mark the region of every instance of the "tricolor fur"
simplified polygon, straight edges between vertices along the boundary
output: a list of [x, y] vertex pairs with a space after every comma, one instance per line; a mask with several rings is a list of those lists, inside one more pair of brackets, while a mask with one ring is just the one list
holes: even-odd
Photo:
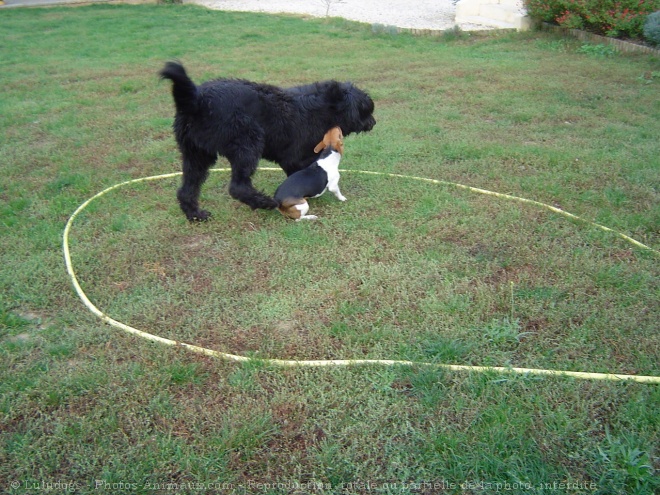
[[308, 215], [309, 205], [306, 199], [320, 196], [328, 189], [341, 201], [346, 201], [339, 188], [339, 164], [344, 151], [342, 130], [338, 127], [334, 127], [325, 134], [323, 140], [314, 148], [315, 153], [321, 151], [319, 159], [308, 167], [291, 175], [280, 185], [275, 193], [274, 198], [278, 205], [279, 211], [284, 215], [297, 221], [302, 220], [313, 220], [318, 218], [314, 215]]

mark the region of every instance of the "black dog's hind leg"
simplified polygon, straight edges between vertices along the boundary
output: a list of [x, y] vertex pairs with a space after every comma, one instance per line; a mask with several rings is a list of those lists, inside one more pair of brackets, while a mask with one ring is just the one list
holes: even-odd
[[251, 177], [257, 169], [259, 159], [259, 155], [244, 150], [243, 152], [238, 152], [228, 157], [231, 165], [232, 172], [229, 187], [229, 192], [232, 197], [246, 204], [253, 209], [273, 209], [278, 206], [277, 202], [272, 198], [255, 189], [251, 181]]
[[201, 210], [198, 203], [201, 187], [208, 177], [210, 167], [217, 161], [217, 155], [204, 152], [198, 149], [193, 150], [182, 150], [183, 164], [183, 175], [182, 184], [177, 193], [177, 197], [181, 208], [189, 221], [205, 221], [210, 217], [210, 213], [205, 210]]

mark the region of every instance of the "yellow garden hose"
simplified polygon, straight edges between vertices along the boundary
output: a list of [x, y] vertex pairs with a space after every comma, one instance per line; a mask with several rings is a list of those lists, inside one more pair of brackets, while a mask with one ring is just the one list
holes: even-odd
[[[171, 346], [182, 347], [195, 353], [238, 362], [246, 362], [255, 360], [276, 366], [289, 367], [313, 367], [363, 365], [381, 365], [424, 366], [455, 371], [490, 372], [517, 374], [567, 376], [582, 379], [638, 382], [660, 384], [660, 377], [609, 373], [596, 373], [556, 370], [482, 366], [429, 363], [400, 360], [383, 360], [361, 359], [339, 360], [298, 360], [260, 359], [231, 354], [165, 338], [139, 330], [116, 320], [105, 314], [92, 303], [81, 288], [75, 273], [71, 259], [69, 244], [69, 235], [75, 219], [90, 203], [113, 190], [135, 183], [165, 179], [180, 176], [182, 172], [178, 172], [130, 180], [110, 187], [89, 198], [77, 208], [67, 222], [63, 235], [63, 250], [67, 271], [78, 295], [88, 309], [107, 324], [148, 340]], [[455, 183], [427, 178], [388, 173], [356, 170], [341, 170], [342, 173], [355, 173], [409, 179], [443, 185], [447, 185], [477, 193], [528, 204], [547, 209], [571, 219], [587, 223], [604, 231], [615, 234], [631, 244], [660, 256], [660, 252], [628, 236], [596, 223], [584, 220], [559, 208], [532, 200]], [[210, 170], [216, 172], [227, 172], [230, 168], [220, 168]], [[280, 171], [279, 168], [265, 167], [260, 170]]]

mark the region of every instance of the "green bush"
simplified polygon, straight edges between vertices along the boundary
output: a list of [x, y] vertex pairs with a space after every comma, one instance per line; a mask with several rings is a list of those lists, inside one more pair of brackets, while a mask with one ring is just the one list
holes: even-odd
[[569, 28], [583, 29], [592, 32], [612, 37], [642, 39], [645, 21], [652, 12], [660, 10], [660, 0], [525, 0], [528, 13], [533, 19], [560, 25]]
[[643, 29], [644, 38], [648, 41], [656, 46], [660, 46], [660, 11], [656, 11], [648, 16], [646, 19]]

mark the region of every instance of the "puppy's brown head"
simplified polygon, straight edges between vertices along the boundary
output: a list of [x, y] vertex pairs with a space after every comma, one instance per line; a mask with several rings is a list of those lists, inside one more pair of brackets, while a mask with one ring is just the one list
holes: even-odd
[[337, 126], [332, 128], [326, 132], [322, 141], [314, 148], [314, 152], [318, 153], [329, 146], [331, 146], [343, 156], [344, 151], [343, 142], [343, 134], [340, 127]]

